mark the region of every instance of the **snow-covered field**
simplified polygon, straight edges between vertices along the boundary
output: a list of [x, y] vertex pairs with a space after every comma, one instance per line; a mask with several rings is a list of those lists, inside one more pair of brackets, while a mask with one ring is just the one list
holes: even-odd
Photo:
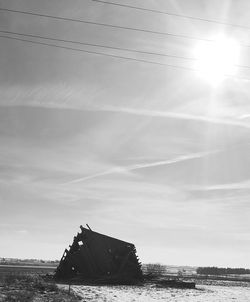
[[250, 302], [250, 285], [246, 284], [241, 286], [230, 286], [226, 283], [223, 285], [197, 285], [197, 289], [181, 289], [157, 288], [153, 285], [137, 286], [72, 286], [73, 291], [82, 297], [82, 301], [89, 302], [87, 301], [104, 302], [133, 302], [153, 302], [157, 301], [178, 302], [228, 302], [232, 301], [237, 302]]

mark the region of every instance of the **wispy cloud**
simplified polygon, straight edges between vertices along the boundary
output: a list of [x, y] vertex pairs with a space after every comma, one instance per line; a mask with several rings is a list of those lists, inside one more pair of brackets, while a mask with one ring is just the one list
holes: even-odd
[[250, 115], [246, 114], [241, 115], [237, 118], [225, 118], [199, 114], [193, 114], [191, 109], [188, 113], [173, 111], [169, 111], [149, 109], [141, 107], [142, 108], [135, 108], [129, 107], [108, 105], [87, 101], [88, 99], [92, 100], [101, 92], [91, 91], [91, 93], [78, 86], [73, 88], [66, 85], [47, 85], [45, 89], [39, 86], [28, 88], [24, 89], [18, 86], [12, 87], [10, 91], [7, 89], [1, 91], [1, 95], [0, 106], [26, 106], [50, 108], [79, 110], [88, 111], [102, 111], [135, 115], [139, 116], [158, 117], [185, 120], [196, 121], [221, 125], [225, 125], [241, 127], [249, 129], [250, 125], [247, 121]]
[[220, 151], [216, 150], [213, 150], [213, 151], [195, 153], [178, 156], [171, 159], [159, 161], [148, 163], [137, 164], [120, 167], [116, 167], [106, 170], [102, 172], [83, 177], [81, 178], [75, 179], [63, 184], [71, 184], [75, 183], [82, 182], [107, 175], [117, 173], [127, 173], [131, 171], [148, 168], [160, 166], [170, 165], [176, 163], [203, 157], [214, 154]]
[[154, 110], [146, 109], [140, 109], [123, 107], [107, 106], [103, 106], [100, 110], [114, 112], [118, 112], [136, 115], [140, 116], [161, 117], [163, 117], [177, 119], [191, 120], [211, 123], [216, 124], [242, 127], [250, 129], [250, 124], [231, 119], [219, 118], [209, 116], [199, 115], [192, 114], [179, 112], [163, 111]]
[[22, 230], [16, 230], [16, 234], [17, 233], [21, 235], [25, 235], [29, 233], [28, 230], [24, 229], [20, 229]]
[[207, 186], [203, 186], [197, 185], [189, 186], [188, 189], [190, 189], [194, 191], [206, 191], [227, 190], [241, 190], [250, 189], [250, 182], [248, 179], [247, 181], [237, 182], [231, 183], [219, 184]]
[[240, 116], [237, 118], [244, 120], [245, 119], [249, 119], [250, 118], [250, 114], [244, 114]]

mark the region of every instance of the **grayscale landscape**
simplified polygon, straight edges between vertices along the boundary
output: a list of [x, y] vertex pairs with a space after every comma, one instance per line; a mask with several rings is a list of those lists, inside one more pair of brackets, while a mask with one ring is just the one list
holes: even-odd
[[52, 0], [0, 0], [0, 302], [150, 301], [195, 302], [250, 301], [250, 88], [250, 1], [244, 0]]

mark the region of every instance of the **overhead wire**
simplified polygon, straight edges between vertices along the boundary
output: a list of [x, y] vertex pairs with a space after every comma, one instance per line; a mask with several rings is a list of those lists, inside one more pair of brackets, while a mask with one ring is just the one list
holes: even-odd
[[[42, 42], [19, 38], [2, 35], [0, 35], [0, 38], [5, 38], [7, 39], [20, 41], [32, 44], [36, 44], [46, 46], [52, 47], [69, 50], [73, 51], [84, 52], [84, 53], [97, 55], [109, 57], [117, 59], [126, 60], [135, 62], [151, 64], [160, 66], [186, 70], [186, 71], [199, 72], [199, 70], [194, 68], [178, 65], [165, 63], [146, 60], [144, 59], [140, 59], [128, 57], [117, 55], [110, 54], [94, 51], [87, 50], [76, 48], [66, 46], [58, 45]], [[238, 76], [228, 74], [224, 74], [225, 77], [233, 78], [250, 81], [250, 78], [249, 78]]]
[[[115, 50], [123, 51], [142, 54], [157, 56], [173, 58], [178, 59], [194, 61], [197, 60], [196, 58], [184, 56], [170, 54], [154, 52], [147, 51], [136, 49], [126, 48], [100, 44], [91, 43], [72, 40], [62, 39], [53, 37], [49, 37], [40, 35], [30, 34], [26, 34], [12, 31], [0, 30], [0, 33], [9, 34], [27, 37], [42, 39], [46, 40], [59, 42], [76, 44], [79, 45], [83, 45], [93, 47]], [[250, 66], [244, 65], [234, 65], [237, 67], [250, 69]]]
[[122, 7], [132, 9], [143, 11], [145, 11], [155, 13], [162, 14], [170, 16], [188, 19], [193, 20], [206, 22], [218, 24], [226, 26], [236, 27], [250, 30], [250, 26], [243, 25], [231, 23], [230, 22], [217, 20], [205, 18], [197, 17], [192, 16], [188, 15], [181, 14], [164, 11], [160, 10], [152, 9], [141, 7], [125, 4], [108, 1], [100, 0], [92, 0], [93, 2], [97, 2], [110, 5]]
[[146, 51], [137, 49], [126, 48], [113, 46], [100, 44], [91, 43], [78, 41], [72, 40], [63, 39], [38, 35], [30, 34], [26, 34], [12, 31], [0, 30], [0, 33], [8, 34], [12, 34], [20, 36], [43, 39], [48, 40], [59, 42], [62, 42], [75, 44], [89, 46], [94, 47], [98, 47], [106, 49], [110, 49], [115, 50], [124, 51], [142, 54], [151, 55], [174, 58], [188, 60], [195, 60], [195, 58], [189, 57], [181, 56], [170, 54], [155, 52]]
[[[17, 13], [34, 16], [48, 18], [57, 20], [75, 22], [92, 25], [97, 26], [101, 26], [115, 29], [119, 29], [137, 32], [139, 32], [157, 35], [173, 37], [174, 38], [181, 38], [190, 40], [194, 40], [207, 42], [211, 42], [211, 43], [215, 42], [215, 40], [206, 38], [196, 37], [184, 34], [178, 34], [174, 33], [166, 32], [151, 30], [143, 28], [138, 28], [126, 26], [116, 25], [107, 23], [103, 23], [79, 19], [65, 17], [57, 16], [46, 14], [36, 13], [31, 11], [15, 10], [11, 9], [3, 8], [0, 7], [0, 11], [4, 11], [12, 13]], [[243, 43], [240, 43], [241, 46], [249, 48], [250, 46]], [[98, 2], [97, 0], [91, 0]]]
[[177, 34], [166, 32], [152, 30], [141, 28], [137, 28], [133, 27], [116, 25], [107, 23], [103, 23], [91, 21], [89, 21], [81, 19], [77, 19], [65, 17], [57, 16], [46, 14], [37, 13], [29, 11], [16, 10], [4, 8], [0, 8], [0, 11], [4, 11], [14, 13], [18, 13], [27, 15], [43, 17], [58, 20], [75, 22], [92, 25], [118, 29], [126, 30], [130, 31], [146, 33], [164, 36], [167, 36], [181, 38], [192, 40], [197, 40], [209, 42], [213, 42], [215, 40], [196, 37], [183, 34]]
[[[209, 42], [214, 42], [214, 40], [195, 37], [187, 35], [177, 34], [150, 30], [138, 28], [115, 25], [106, 23], [102, 23], [84, 20], [51, 15], [38, 13], [30, 11], [15, 10], [6, 8], [0, 8], [0, 11], [5, 11], [9, 12], [42, 17], [50, 18], [58, 20], [77, 22], [94, 25], [114, 28], [135, 31], [168, 36], [183, 38], [194, 40], [199, 40]], [[150, 52], [139, 50], [119, 47], [115, 47], [107, 45], [95, 44], [84, 42], [68, 40], [56, 38], [40, 36], [39, 35], [23, 34], [15, 32], [5, 31], [0, 31], [0, 32], [5, 33], [18, 35], [49, 40], [53, 41], [71, 43], [104, 48], [134, 52], [153, 55], [159, 56], [163, 56], [181, 59], [190, 60], [196, 60], [193, 58], [188, 57], [166, 54], [162, 53]], [[130, 60], [152, 64], [158, 65], [162, 65], [171, 67], [176, 68], [186, 69], [194, 71], [198, 70], [183, 66], [152, 61], [141, 59], [134, 58], [115, 55], [93, 51], [78, 49], [71, 47], [52, 44], [30, 40], [4, 36], [0, 36], [2, 38], [17, 40], [30, 43], [43, 45], [60, 48], [94, 54], [98, 55], [102, 55], [121, 59]], [[117, 5], [117, 3], [105, 1], [97, 0], [93, 0], [91, 1], [100, 2]], [[237, 65], [237, 67], [246, 68], [250, 68], [250, 66], [242, 65]], [[241, 45], [246, 47], [250, 47], [249, 45]]]
[[179, 68], [186, 69], [190, 70], [191, 69], [195, 71], [195, 69], [190, 68], [182, 66], [175, 65], [158, 62], [141, 59], [134, 58], [117, 55], [116, 55], [105, 53], [94, 51], [87, 50], [76, 48], [60, 45], [58, 45], [42, 42], [24, 39], [13, 37], [2, 35], [0, 35], [0, 38], [3, 38], [16, 40], [30, 43], [35, 44], [43, 45], [48, 46], [65, 49], [82, 52], [110, 57], [115, 58], [140, 62], [158, 65], [165, 66], [174, 67]]

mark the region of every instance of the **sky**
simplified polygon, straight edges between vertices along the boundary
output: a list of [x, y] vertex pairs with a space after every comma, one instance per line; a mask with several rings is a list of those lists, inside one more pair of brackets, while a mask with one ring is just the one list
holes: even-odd
[[[247, 68], [238, 69], [238, 76], [225, 78], [217, 85], [213, 85], [199, 73], [192, 71], [192, 61], [79, 45], [52, 42], [58, 45], [187, 67], [187, 69], [156, 65], [18, 41], [0, 37], [0, 257], [60, 259], [65, 248], [70, 244], [80, 225], [89, 224], [93, 230], [134, 243], [141, 261], [180, 265], [250, 267], [250, 155], [250, 116], [249, 89], [250, 73]], [[249, 30], [241, 28], [141, 11], [85, 0], [43, 0], [0, 0], [0, 7], [137, 28], [186, 35], [203, 39], [211, 39], [219, 33], [250, 46]], [[198, 40], [139, 32], [0, 11], [0, 30], [99, 44], [188, 57], [192, 56]], [[250, 26], [249, 20], [250, 2], [246, 0], [231, 1], [179, 0], [125, 0], [115, 0], [120, 3], [215, 20], [226, 20], [232, 23]], [[240, 47], [240, 65], [250, 65], [249, 48]]]

